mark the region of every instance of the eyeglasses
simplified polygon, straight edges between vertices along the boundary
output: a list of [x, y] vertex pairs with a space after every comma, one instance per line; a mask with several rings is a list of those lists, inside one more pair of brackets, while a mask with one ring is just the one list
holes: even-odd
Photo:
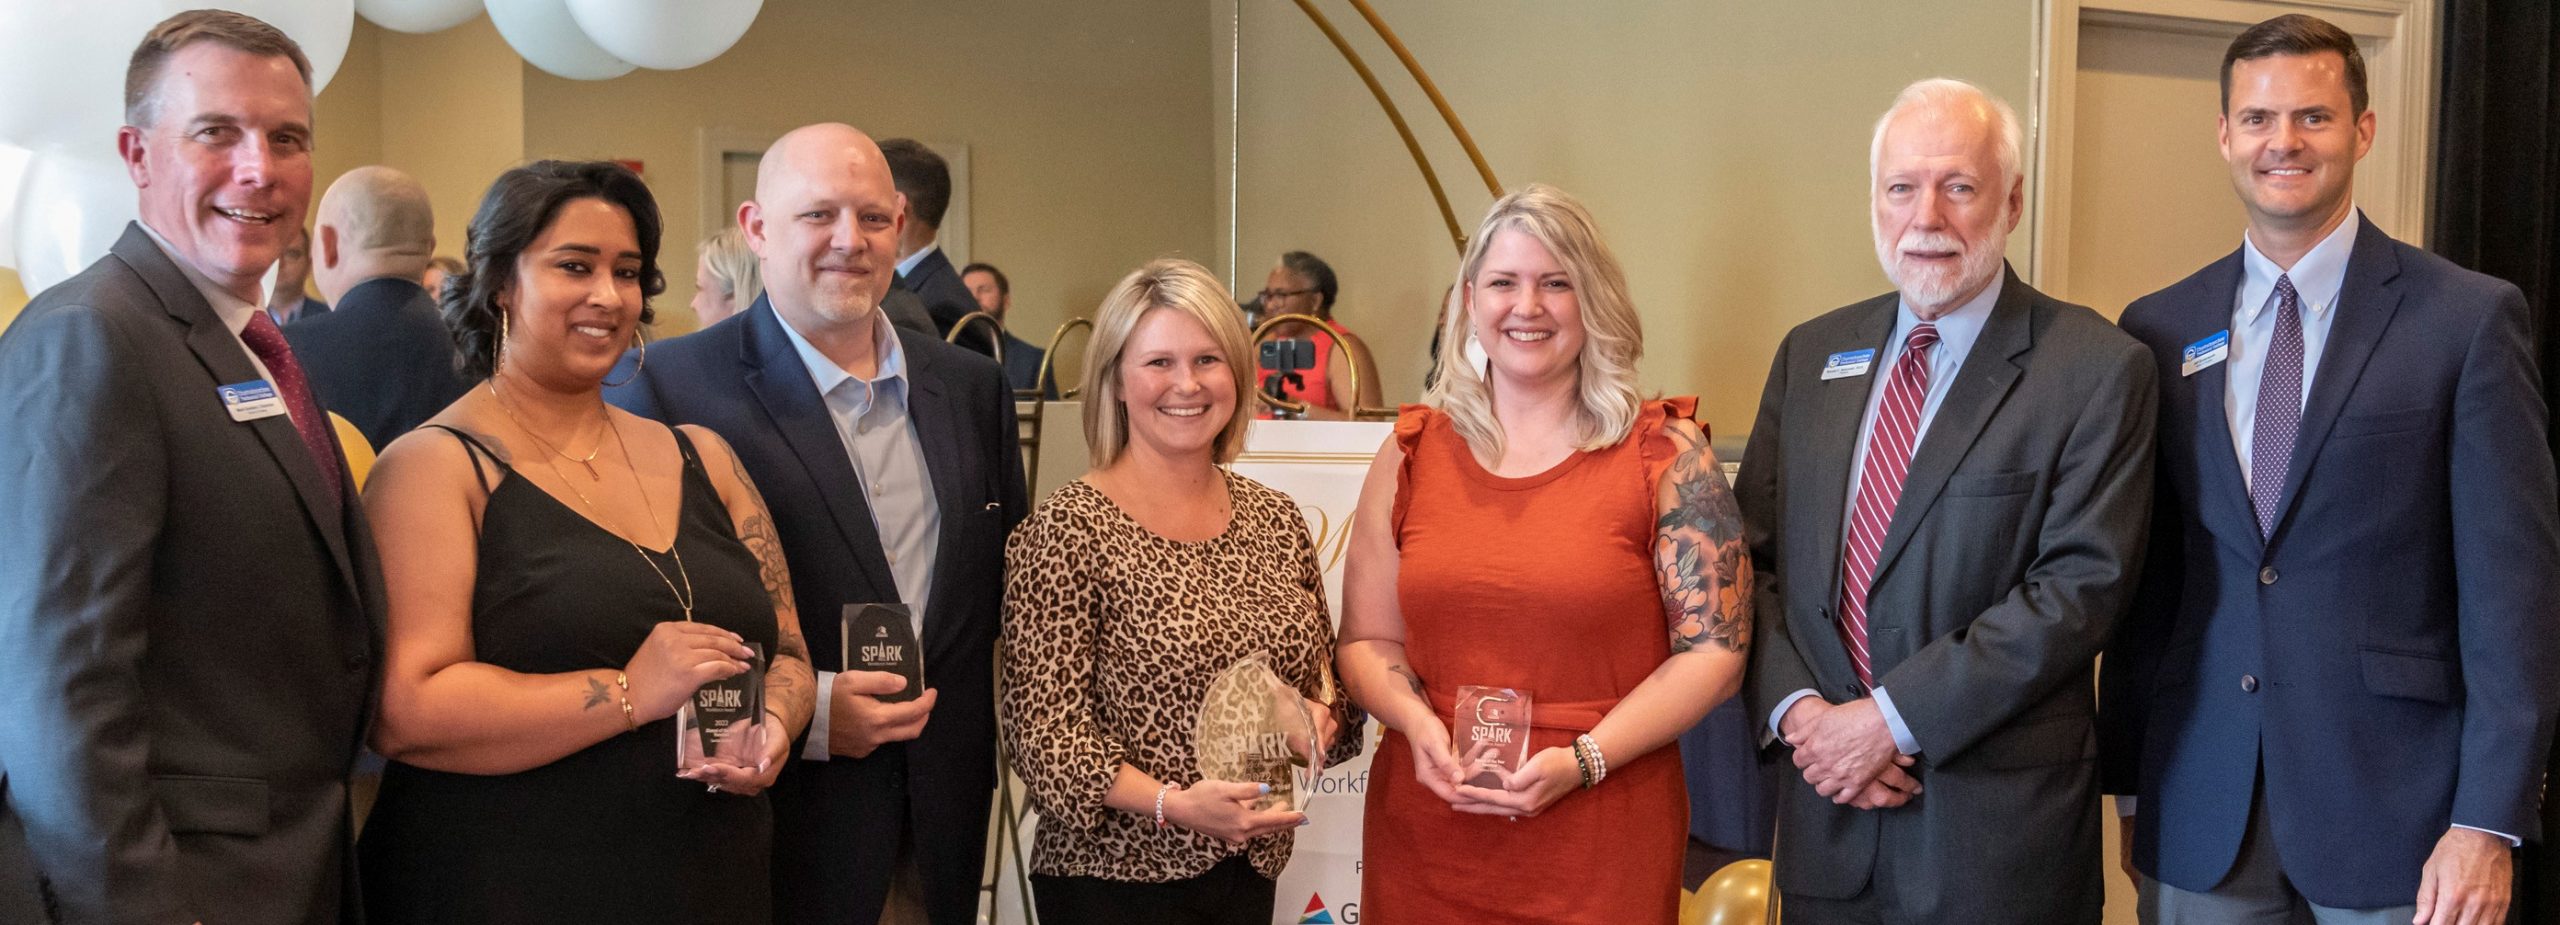
[[1290, 290], [1266, 289], [1256, 293], [1257, 301], [1267, 303], [1277, 299], [1313, 294], [1318, 293], [1316, 288]]

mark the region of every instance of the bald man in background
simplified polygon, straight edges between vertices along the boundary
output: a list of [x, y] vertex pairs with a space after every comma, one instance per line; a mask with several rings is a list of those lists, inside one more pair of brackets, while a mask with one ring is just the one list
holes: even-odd
[[323, 407], [352, 422], [377, 449], [460, 398], [468, 386], [457, 371], [453, 343], [422, 280], [435, 254], [433, 215], [426, 191], [415, 179], [391, 167], [367, 166], [348, 171], [328, 188], [319, 205], [311, 245], [314, 280], [335, 310], [289, 324], [283, 329]]
[[[893, 323], [886, 311], [906, 208], [879, 145], [851, 126], [819, 123], [778, 139], [760, 163], [755, 199], [741, 205], [736, 218], [763, 271], [765, 295], [728, 321], [655, 346], [629, 383], [606, 389], [607, 400], [637, 415], [709, 428], [726, 439], [770, 504], [820, 681], [820, 711], [773, 789], [775, 922], [785, 925], [974, 925], [996, 769], [993, 653], [999, 625], [1006, 535], [1028, 510], [1011, 389], [994, 360]], [[905, 678], [880, 671], [843, 671], [841, 613], [846, 604], [907, 604], [923, 651], [925, 691], [901, 701]]]

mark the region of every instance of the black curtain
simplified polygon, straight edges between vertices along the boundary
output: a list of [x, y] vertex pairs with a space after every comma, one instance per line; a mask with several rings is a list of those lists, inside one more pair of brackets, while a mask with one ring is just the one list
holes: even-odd
[[[2522, 289], [2533, 310], [2534, 332], [2547, 404], [2560, 409], [2560, 306], [2554, 306], [2555, 286], [2560, 286], [2560, 19], [2551, 0], [2445, 0], [2433, 219], [2429, 237], [2433, 250], [2466, 267], [2511, 281]], [[2560, 804], [2545, 800], [2540, 843], [2529, 843], [2519, 857], [2515, 922], [2560, 923]], [[2555, 750], [2551, 774], [2560, 778], [2560, 750]], [[2554, 428], [2554, 450], [2560, 453], [2560, 428]]]

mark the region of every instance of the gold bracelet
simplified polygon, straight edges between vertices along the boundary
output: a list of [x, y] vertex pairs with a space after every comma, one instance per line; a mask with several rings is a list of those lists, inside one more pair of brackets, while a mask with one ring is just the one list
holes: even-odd
[[618, 699], [623, 713], [626, 719], [627, 731], [636, 730], [638, 726], [635, 709], [629, 698], [629, 686], [627, 676], [623, 671], [617, 671], [615, 680], [619, 693]]

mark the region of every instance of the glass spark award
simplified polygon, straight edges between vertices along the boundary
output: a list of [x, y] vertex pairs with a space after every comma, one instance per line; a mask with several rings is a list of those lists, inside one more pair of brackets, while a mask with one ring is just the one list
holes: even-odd
[[1457, 692], [1452, 728], [1452, 747], [1462, 768], [1462, 783], [1482, 788], [1504, 789], [1506, 775], [1522, 766], [1528, 754], [1529, 732], [1533, 699], [1527, 690], [1462, 685]]
[[1231, 665], [1212, 680], [1201, 706], [1195, 731], [1195, 752], [1201, 779], [1269, 784], [1270, 792], [1252, 804], [1255, 809], [1304, 809], [1313, 781], [1323, 770], [1323, 743], [1318, 740], [1318, 724], [1302, 694], [1273, 671], [1267, 653], [1256, 653]]
[[679, 771], [694, 771], [713, 764], [752, 769], [762, 760], [763, 738], [765, 652], [759, 643], [749, 642], [749, 669], [737, 675], [704, 684], [679, 707], [677, 744]]
[[875, 697], [882, 702], [905, 702], [920, 698], [925, 688], [922, 657], [909, 609], [903, 604], [870, 603], [845, 605], [841, 614], [840, 637], [842, 670], [886, 672], [903, 676], [909, 683], [900, 692]]

